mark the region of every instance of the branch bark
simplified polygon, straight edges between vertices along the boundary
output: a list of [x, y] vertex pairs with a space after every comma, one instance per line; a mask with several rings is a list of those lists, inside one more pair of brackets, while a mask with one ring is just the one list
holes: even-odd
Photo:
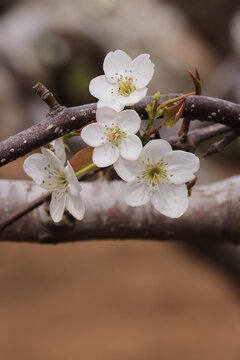
[[[128, 207], [122, 198], [124, 182], [118, 181], [108, 182], [104, 181], [90, 182], [82, 182], [83, 196], [86, 206], [86, 213], [84, 219], [80, 222], [73, 219], [70, 215], [66, 215], [61, 224], [54, 224], [50, 218], [45, 204], [27, 214], [0, 233], [0, 241], [7, 241], [47, 243], [55, 244], [63, 242], [99, 239], [134, 239], [169, 240], [181, 240], [211, 242], [217, 243], [222, 242], [236, 244], [240, 242], [240, 212], [239, 199], [240, 175], [211, 185], [194, 187], [192, 194], [188, 211], [180, 219], [169, 219], [156, 212], [150, 204], [136, 208]], [[23, 206], [35, 199], [41, 194], [41, 189], [30, 182], [0, 180], [0, 218], [8, 217], [17, 206]]]
[[[35, 125], [5, 140], [0, 143], [0, 167], [34, 150], [67, 133], [78, 129], [95, 119], [96, 108], [96, 104], [90, 104], [69, 108], [62, 107], [56, 102], [52, 107], [47, 115], [46, 119]], [[186, 119], [192, 119], [205, 120], [230, 126], [239, 131], [240, 127], [240, 105], [235, 104], [224, 100], [200, 96], [189, 96], [186, 100], [186, 104], [184, 109], [183, 116]], [[142, 117], [146, 117], [146, 103], [152, 101], [152, 97], [148, 96], [135, 105], [135, 109]], [[179, 96], [179, 94], [161, 95], [160, 102]], [[50, 101], [49, 105], [54, 104], [54, 100], [48, 97], [50, 92], [44, 102]]]

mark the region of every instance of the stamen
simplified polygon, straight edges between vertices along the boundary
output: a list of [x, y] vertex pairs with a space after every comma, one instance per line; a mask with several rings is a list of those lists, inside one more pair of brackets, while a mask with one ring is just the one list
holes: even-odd
[[146, 170], [143, 172], [142, 177], [147, 183], [150, 192], [155, 192], [155, 191], [159, 192], [159, 184], [163, 184], [169, 182], [168, 175], [163, 162], [159, 162], [154, 164], [149, 164], [146, 166]]
[[62, 196], [63, 194], [68, 192], [68, 187], [69, 183], [64, 172], [58, 169], [55, 169], [52, 171], [51, 172], [49, 168], [48, 173], [48, 177], [49, 181], [45, 181], [43, 180], [41, 185], [47, 190], [52, 192], [52, 191], [56, 192], [58, 196]]
[[125, 76], [124, 78], [125, 78], [123, 81], [123, 77], [122, 74], [119, 80], [118, 78], [118, 91], [119, 95], [124, 96], [122, 97], [127, 97], [137, 89], [133, 83], [133, 79], [129, 77]]
[[[123, 132], [117, 125], [111, 128], [106, 128], [105, 134], [107, 138], [108, 142], [117, 147], [121, 144], [122, 140], [125, 138], [126, 134], [127, 133]], [[113, 123], [112, 125], [114, 125]]]

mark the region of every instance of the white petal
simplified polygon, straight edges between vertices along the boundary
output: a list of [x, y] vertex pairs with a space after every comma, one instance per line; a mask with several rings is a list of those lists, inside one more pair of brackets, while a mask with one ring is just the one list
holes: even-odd
[[128, 182], [125, 186], [124, 193], [124, 197], [127, 204], [131, 206], [140, 206], [145, 204], [149, 201], [150, 197], [148, 191], [148, 190], [144, 182], [140, 182], [134, 181], [132, 182]]
[[34, 154], [30, 156], [24, 161], [24, 162], [23, 166], [24, 170], [27, 174], [27, 175], [31, 177], [36, 184], [40, 185], [44, 179], [45, 175], [44, 167], [46, 167], [46, 160], [42, 154]]
[[119, 157], [119, 149], [116, 147], [109, 143], [105, 144], [105, 145], [95, 148], [93, 152], [93, 162], [99, 167], [106, 167], [111, 165], [115, 163]]
[[60, 222], [62, 218], [64, 212], [66, 200], [66, 195], [58, 195], [58, 193], [54, 192], [53, 191], [50, 203], [50, 215], [54, 222]]
[[117, 124], [117, 120], [118, 114], [113, 108], [109, 107], [100, 107], [102, 108], [98, 108], [96, 114], [96, 118], [97, 122], [103, 125], [111, 126]]
[[104, 72], [107, 77], [109, 81], [114, 82], [115, 77], [119, 75], [125, 75], [125, 69], [129, 70], [131, 66], [132, 60], [124, 51], [120, 50], [117, 50], [113, 52], [109, 52], [106, 56], [103, 65]]
[[152, 140], [147, 143], [143, 149], [141, 156], [141, 158], [145, 161], [149, 159], [148, 163], [154, 163], [158, 162], [165, 156], [170, 152], [172, 151], [171, 145], [166, 141], [162, 139], [155, 139], [157, 140]]
[[44, 157], [49, 164], [54, 168], [56, 168], [62, 171], [64, 171], [64, 165], [62, 163], [53, 152], [43, 147], [42, 146], [41, 150]]
[[138, 136], [134, 135], [128, 135], [123, 139], [121, 144], [120, 147], [120, 154], [124, 159], [132, 161], [137, 160], [142, 150], [142, 143]]
[[119, 112], [124, 109], [124, 105], [120, 103], [119, 98], [120, 100], [119, 96], [116, 96], [112, 98], [111, 101], [109, 101], [99, 100], [97, 104], [97, 108], [99, 109], [103, 107], [109, 107], [113, 109], [118, 112]]
[[67, 197], [66, 204], [66, 209], [70, 212], [72, 216], [79, 220], [82, 220], [85, 212], [85, 207], [80, 193], [77, 195], [73, 196], [70, 192]]
[[144, 88], [138, 90], [138, 89], [133, 92], [133, 93], [126, 97], [120, 96], [119, 95], [119, 100], [122, 105], [127, 106], [133, 105], [138, 102], [143, 98], [146, 96], [147, 92], [148, 89], [144, 87]]
[[188, 195], [187, 188], [185, 184], [178, 185], [170, 184], [159, 184], [159, 193], [155, 192], [152, 196], [151, 201], [156, 210], [166, 216], [173, 218], [178, 218], [184, 214], [188, 207]]
[[121, 130], [128, 134], [136, 134], [140, 128], [141, 123], [141, 119], [137, 112], [133, 110], [125, 110], [121, 112], [120, 112], [118, 116], [118, 124]]
[[106, 77], [105, 75], [101, 75], [97, 77], [96, 77], [90, 81], [89, 88], [90, 94], [99, 99], [101, 99], [105, 101], [111, 101], [114, 96], [116, 86], [108, 82]]
[[54, 151], [57, 157], [62, 163], [64, 165], [66, 161], [66, 154], [64, 142], [62, 138], [62, 137], [51, 142], [52, 145], [54, 149]]
[[150, 55], [148, 54], [141, 54], [132, 61], [132, 66], [134, 78], [134, 81], [136, 85], [137, 89], [140, 88], [144, 87], [151, 81], [154, 71], [154, 65], [150, 60]]
[[132, 181], [134, 181], [137, 177], [139, 175], [144, 171], [144, 168], [140, 165], [138, 161], [130, 161], [126, 160], [121, 157], [119, 157], [118, 161], [114, 164], [114, 168], [120, 178], [127, 182]]
[[89, 145], [89, 146], [94, 147], [102, 145], [106, 142], [106, 137], [104, 133], [105, 132], [105, 128], [100, 124], [95, 123], [91, 124], [90, 124], [83, 128], [81, 132], [81, 136], [84, 142]]
[[81, 186], [78, 180], [70, 163], [68, 162], [66, 167], [65, 169], [66, 177], [69, 183], [69, 188], [72, 195], [77, 195], [79, 194], [81, 190]]
[[178, 150], [170, 152], [165, 158], [164, 161], [169, 164], [166, 167], [171, 183], [178, 184], [182, 184], [192, 180], [195, 176], [194, 174], [199, 168], [199, 161], [198, 157], [191, 153], [179, 150]]

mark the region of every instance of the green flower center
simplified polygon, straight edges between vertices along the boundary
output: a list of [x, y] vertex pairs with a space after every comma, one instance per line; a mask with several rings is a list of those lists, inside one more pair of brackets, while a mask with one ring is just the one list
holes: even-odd
[[43, 169], [48, 173], [47, 175], [47, 179], [49, 180], [44, 180], [41, 185], [47, 190], [53, 192], [53, 191], [58, 193], [59, 195], [68, 192], [68, 187], [69, 183], [64, 172], [58, 169], [51, 170], [50, 165], [49, 165]]
[[118, 91], [119, 95], [124, 96], [122, 97], [127, 97], [136, 90], [136, 88], [133, 83], [133, 79], [131, 78], [125, 77], [125, 80], [121, 74], [119, 81], [118, 79]]
[[121, 143], [124, 138], [125, 138], [126, 134], [126, 133], [121, 130], [118, 126], [114, 126], [113, 128], [106, 128], [105, 134], [107, 137], [108, 142], [113, 144], [114, 146], [118, 147]]
[[164, 163], [162, 162], [157, 162], [159, 163], [151, 164], [147, 165], [146, 169], [143, 174], [142, 177], [147, 181], [147, 185], [153, 190], [157, 187], [159, 183], [167, 183], [168, 181], [168, 177], [166, 169], [165, 171]]

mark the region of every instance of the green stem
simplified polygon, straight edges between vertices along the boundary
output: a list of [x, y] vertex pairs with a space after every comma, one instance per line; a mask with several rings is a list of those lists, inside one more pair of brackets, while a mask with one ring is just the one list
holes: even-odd
[[83, 173], [91, 169], [96, 166], [94, 163], [92, 163], [88, 165], [82, 169], [76, 172], [75, 174], [77, 177]]

